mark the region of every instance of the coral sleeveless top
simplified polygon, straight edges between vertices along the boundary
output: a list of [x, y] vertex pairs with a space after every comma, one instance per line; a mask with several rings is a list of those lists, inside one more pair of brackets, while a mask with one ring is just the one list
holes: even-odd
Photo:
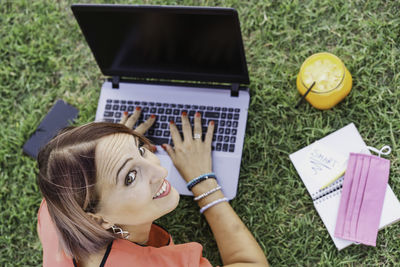
[[[100, 266], [116, 266], [120, 267], [129, 266], [155, 266], [159, 267], [180, 266], [193, 266], [207, 267], [211, 266], [208, 260], [202, 257], [202, 246], [198, 243], [192, 242], [183, 244], [175, 245], [169, 233], [158, 225], [153, 224], [150, 234], [147, 246], [142, 246], [123, 239], [118, 239], [109, 244]], [[38, 214], [38, 232], [43, 248], [43, 267], [52, 266], [64, 267], [77, 266], [75, 260], [69, 257], [60, 249], [59, 242], [55, 227], [50, 217], [45, 200], [43, 198]]]

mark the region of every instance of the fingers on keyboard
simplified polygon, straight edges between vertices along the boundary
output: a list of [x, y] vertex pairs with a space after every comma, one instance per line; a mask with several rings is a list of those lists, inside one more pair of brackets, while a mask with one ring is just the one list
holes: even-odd
[[[108, 99], [105, 106], [105, 110], [103, 115], [104, 121], [118, 123], [118, 122], [125, 123], [129, 122], [132, 126], [136, 126], [136, 130], [142, 132], [153, 142], [158, 145], [165, 143], [171, 145], [177, 142], [182, 142], [183, 129], [187, 126], [185, 137], [193, 139], [191, 126], [194, 126], [193, 133], [201, 133], [203, 139], [212, 144], [212, 149], [217, 151], [234, 152], [240, 113], [240, 109], [236, 108], [218, 107], [198, 105], [190, 105], [140, 101], [136, 101], [114, 100]], [[211, 121], [214, 121], [213, 130], [209, 134]], [[168, 126], [171, 121], [174, 121], [173, 125]], [[184, 118], [180, 115], [184, 113]], [[196, 117], [197, 113], [201, 117]], [[152, 115], [157, 117], [151, 117]]]

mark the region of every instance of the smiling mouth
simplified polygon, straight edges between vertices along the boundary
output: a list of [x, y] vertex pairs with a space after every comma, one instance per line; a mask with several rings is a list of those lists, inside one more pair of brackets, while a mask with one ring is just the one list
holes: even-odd
[[164, 179], [164, 180], [159, 190], [153, 198], [154, 199], [158, 199], [168, 195], [171, 189], [171, 186], [168, 181]]

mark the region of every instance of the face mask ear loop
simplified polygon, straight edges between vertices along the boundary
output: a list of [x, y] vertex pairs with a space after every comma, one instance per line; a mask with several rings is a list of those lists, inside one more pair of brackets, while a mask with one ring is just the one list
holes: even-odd
[[386, 156], [390, 154], [391, 152], [391, 147], [387, 145], [384, 146], [379, 150], [373, 147], [367, 146], [367, 147], [369, 150], [374, 152], [378, 154], [379, 157], [381, 157], [381, 155], [385, 155]]

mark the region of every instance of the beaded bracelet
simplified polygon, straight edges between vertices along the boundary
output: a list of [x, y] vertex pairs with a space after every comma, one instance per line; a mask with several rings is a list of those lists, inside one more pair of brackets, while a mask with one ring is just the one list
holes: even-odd
[[216, 179], [215, 173], [208, 173], [201, 175], [188, 182], [187, 185], [188, 190], [190, 190], [191, 191], [194, 186], [203, 181], [210, 178]]
[[222, 202], [226, 202], [224, 201], [228, 202], [228, 200], [225, 196], [224, 198], [219, 199], [212, 202], [206, 205], [200, 209], [200, 213], [203, 214], [203, 212], [207, 210], [209, 208], [213, 206]]
[[214, 188], [209, 191], [202, 194], [194, 198], [194, 201], [197, 201], [203, 198], [204, 198], [209, 195], [221, 189], [221, 186], [218, 185], [218, 186]]

